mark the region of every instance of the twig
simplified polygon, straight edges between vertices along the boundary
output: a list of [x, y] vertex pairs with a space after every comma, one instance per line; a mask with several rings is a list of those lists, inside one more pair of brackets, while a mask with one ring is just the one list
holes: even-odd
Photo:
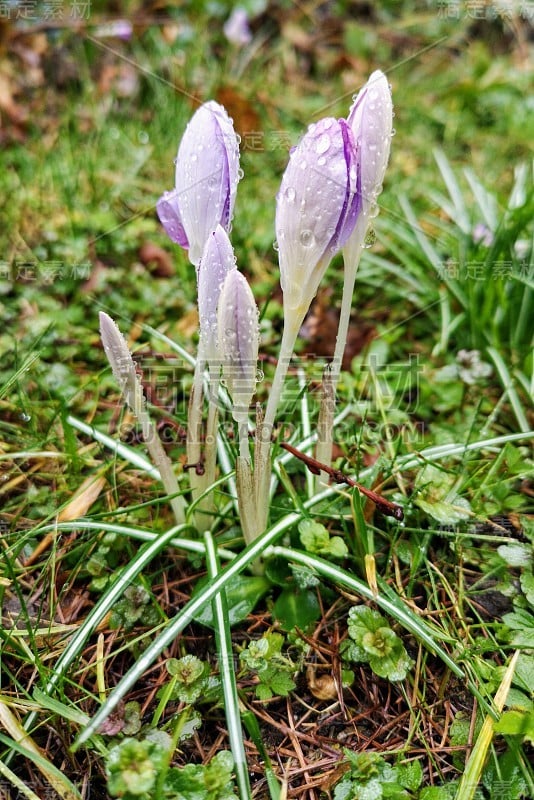
[[312, 474], [319, 475], [321, 471], [325, 472], [334, 483], [339, 484], [345, 484], [355, 488], [373, 502], [384, 515], [391, 516], [399, 521], [403, 520], [404, 516], [402, 508], [397, 504], [391, 502], [375, 492], [361, 485], [348, 476], [341, 470], [329, 466], [298, 450], [288, 443], [281, 443], [280, 446], [302, 461]]

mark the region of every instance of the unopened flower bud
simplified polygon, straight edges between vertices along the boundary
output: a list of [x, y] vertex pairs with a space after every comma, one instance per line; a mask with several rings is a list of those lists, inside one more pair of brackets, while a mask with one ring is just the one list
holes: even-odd
[[200, 106], [189, 122], [179, 146], [176, 162], [176, 172], [175, 189], [164, 193], [157, 203], [157, 211], [164, 228], [171, 239], [189, 251], [189, 259], [197, 268], [207, 239], [219, 224], [228, 231], [230, 226], [239, 178], [239, 143], [232, 122], [224, 108], [213, 100]]

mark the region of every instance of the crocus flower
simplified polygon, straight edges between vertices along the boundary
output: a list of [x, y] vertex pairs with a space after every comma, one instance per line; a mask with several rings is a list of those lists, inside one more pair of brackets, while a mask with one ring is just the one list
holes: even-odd
[[322, 277], [332, 257], [345, 243], [355, 224], [359, 209], [357, 190], [357, 152], [352, 132], [347, 121], [325, 118], [310, 126], [301, 141], [291, 153], [288, 165], [283, 176], [276, 207], [276, 234], [279, 257], [281, 286], [284, 294], [284, 309], [302, 319], [316, 293]]
[[209, 234], [198, 269], [198, 301], [201, 343], [204, 355], [208, 362], [218, 359], [218, 333], [217, 310], [220, 295], [226, 276], [230, 270], [236, 269], [236, 261], [233, 249], [226, 231], [219, 224], [214, 232]]
[[157, 212], [166, 232], [172, 240], [189, 251], [189, 259], [197, 268], [208, 236], [220, 225], [228, 232], [231, 223], [238, 181], [240, 177], [239, 164], [239, 141], [234, 130], [232, 121], [223, 107], [214, 101], [209, 101], [201, 106], [191, 118], [179, 146], [176, 162], [175, 189], [164, 193], [157, 203]]
[[[342, 303], [335, 348], [329, 376], [329, 391], [324, 394], [325, 399], [321, 411], [322, 426], [319, 432], [315, 458], [329, 465], [331, 460], [335, 393], [339, 378], [350, 318], [356, 274], [371, 220], [378, 212], [376, 201], [382, 189], [382, 184], [389, 157], [392, 129], [393, 110], [390, 89], [385, 76], [381, 71], [375, 71], [355, 98], [347, 120], [353, 134], [357, 150], [357, 166], [358, 178], [357, 189], [359, 213], [355, 225], [343, 247], [344, 269]], [[318, 485], [324, 476], [318, 478]]]
[[219, 350], [222, 360], [223, 376], [233, 403], [233, 415], [237, 422], [245, 421], [255, 390], [259, 340], [258, 310], [251, 290], [244, 276], [237, 269], [228, 271], [220, 294], [218, 308], [218, 330]]
[[389, 157], [392, 134], [393, 108], [390, 88], [385, 74], [378, 70], [372, 73], [367, 83], [356, 96], [348, 117], [348, 122], [352, 130], [358, 151], [358, 193], [361, 199], [361, 217], [368, 223], [378, 196], [382, 190], [382, 185]]
[[249, 26], [249, 19], [247, 11], [243, 8], [238, 6], [233, 9], [229, 17], [223, 27], [223, 31], [229, 42], [238, 46], [244, 46], [248, 44], [252, 41], [252, 33]]

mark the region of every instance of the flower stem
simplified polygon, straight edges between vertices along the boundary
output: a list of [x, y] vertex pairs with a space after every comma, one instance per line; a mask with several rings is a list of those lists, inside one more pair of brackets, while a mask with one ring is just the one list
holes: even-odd
[[[327, 465], [331, 465], [333, 442], [333, 423], [334, 419], [337, 387], [339, 381], [350, 321], [355, 281], [369, 222], [368, 214], [363, 210], [352, 235], [356, 243], [351, 246], [350, 255], [344, 253], [345, 262], [342, 301], [334, 354], [324, 386], [315, 456], [317, 460]], [[321, 473], [316, 479], [315, 491], [320, 491], [324, 486], [325, 474]]]
[[296, 314], [290, 315], [286, 313], [284, 327], [278, 360], [268, 399], [265, 416], [259, 427], [256, 444], [254, 482], [256, 499], [257, 519], [257, 527], [256, 536], [260, 535], [265, 529], [268, 520], [269, 506], [270, 471], [269, 467], [272, 432], [285, 378], [288, 370], [297, 336], [306, 312], [298, 309]]

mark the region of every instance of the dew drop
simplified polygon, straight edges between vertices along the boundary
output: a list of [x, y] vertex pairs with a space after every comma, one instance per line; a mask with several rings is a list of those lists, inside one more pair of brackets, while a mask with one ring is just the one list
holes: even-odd
[[329, 135], [325, 133], [319, 137], [316, 143], [316, 151], [319, 155], [323, 154], [327, 152], [331, 145], [331, 139]]
[[320, 157], [317, 162], [318, 164], [318, 166], [324, 166], [326, 163], [326, 159], [324, 156], [320, 156]]
[[280, 249], [278, 241], [275, 240], [273, 243], [273, 249], [277, 252], [279, 252], [279, 248]]
[[289, 203], [293, 203], [295, 201], [296, 197], [296, 190], [291, 186], [290, 186], [286, 188], [284, 195], [286, 199]]
[[148, 133], [144, 131], [140, 131], [138, 134], [138, 141], [142, 144], [147, 144], [149, 141], [149, 137]]
[[394, 128], [392, 128], [391, 133], [391, 137], [395, 136], [396, 133], [396, 129]]
[[20, 421], [23, 422], [28, 422], [31, 420], [31, 416], [28, 414], [24, 412], [21, 412], [19, 416]]
[[307, 229], [302, 231], [299, 238], [302, 246], [307, 248], [312, 246], [314, 242], [314, 236], [312, 231]]
[[379, 206], [375, 203], [373, 203], [369, 211], [369, 217], [373, 219], [377, 217], [379, 213]]

